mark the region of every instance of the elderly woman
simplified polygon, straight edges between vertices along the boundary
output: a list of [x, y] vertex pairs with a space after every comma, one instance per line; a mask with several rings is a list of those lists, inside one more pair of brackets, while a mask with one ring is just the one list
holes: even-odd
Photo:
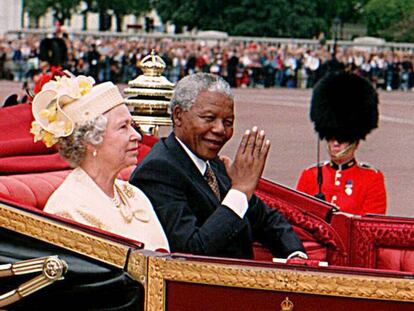
[[145, 248], [150, 250], [163, 249], [169, 250], [167, 239], [149, 200], [138, 188], [116, 178], [122, 169], [136, 164], [140, 136], [134, 129], [129, 111], [117, 87], [113, 83], [108, 82], [95, 86], [92, 78], [83, 76], [69, 78], [60, 76], [57, 81], [51, 81], [44, 85], [41, 92], [36, 95], [33, 101], [32, 111], [35, 118], [31, 131], [35, 136], [35, 141], [43, 140], [49, 148], [57, 142], [60, 154], [75, 168], [49, 199], [44, 210], [49, 213], [55, 214], [82, 223], [145, 243]]

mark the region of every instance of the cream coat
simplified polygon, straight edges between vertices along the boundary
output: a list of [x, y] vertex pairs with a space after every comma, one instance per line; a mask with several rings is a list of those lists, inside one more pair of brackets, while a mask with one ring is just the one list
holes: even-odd
[[145, 249], [153, 250], [162, 249], [169, 250], [168, 241], [149, 200], [142, 191], [126, 182], [118, 179], [114, 182], [120, 195], [127, 204], [120, 208], [115, 205], [112, 199], [105, 194], [96, 184], [82, 168], [76, 168], [70, 173], [62, 184], [51, 196], [48, 201], [44, 210], [49, 213], [57, 215], [122, 236], [141, 242], [145, 243]]

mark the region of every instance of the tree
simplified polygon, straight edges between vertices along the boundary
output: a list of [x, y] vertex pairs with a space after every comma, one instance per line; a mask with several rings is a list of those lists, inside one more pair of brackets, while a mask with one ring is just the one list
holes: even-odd
[[81, 1], [82, 0], [44, 0], [44, 1], [52, 11], [54, 16], [55, 20], [59, 21], [62, 26], [64, 24], [66, 20], [70, 20], [71, 16], [76, 10]]
[[89, 12], [99, 12], [100, 20], [99, 30], [108, 30], [111, 26], [111, 15], [108, 15], [113, 12], [116, 19], [117, 31], [122, 31], [123, 19], [125, 15], [132, 14], [138, 16], [146, 12], [150, 9], [150, 5], [149, 0], [64, 0], [25, 0], [24, 5], [25, 5], [24, 9], [29, 15], [35, 27], [38, 27], [38, 22], [39, 18], [46, 14], [49, 9], [52, 10], [53, 17], [62, 25], [71, 18], [72, 14], [80, 10], [81, 4], [85, 7], [80, 12], [83, 16], [83, 22], [82, 29], [87, 31], [87, 16]]
[[110, 13], [114, 14], [116, 21], [116, 31], [121, 32], [123, 29], [123, 20], [126, 15], [132, 14], [138, 16], [146, 12], [150, 9], [150, 5], [149, 0], [89, 0], [88, 6], [90, 10], [99, 13], [99, 30], [106, 31], [111, 27], [111, 17]]
[[75, 11], [81, 0], [25, 0], [24, 5], [25, 5], [24, 10], [29, 13], [29, 18], [32, 20], [35, 27], [39, 27], [39, 18], [46, 14], [49, 9], [53, 10], [52, 11], [53, 17], [63, 25], [66, 20], [71, 18], [72, 13]]
[[385, 31], [384, 32], [384, 37], [389, 38], [393, 41], [406, 42], [414, 42], [414, 12], [410, 16], [391, 26]]
[[[199, 19], [201, 14], [198, 13], [201, 11], [196, 9], [199, 8], [199, 0], [190, 1], [172, 0], [154, 0], [152, 4], [157, 11], [164, 23], [165, 22], [172, 22], [176, 27], [176, 33], [178, 29], [182, 29], [183, 26], [187, 26], [191, 29], [198, 26], [197, 20]], [[208, 16], [210, 12], [205, 12]], [[224, 3], [227, 0], [223, 0]]]
[[350, 23], [356, 22], [360, 22], [364, 13], [364, 9], [367, 4], [370, 0], [337, 0], [329, 3], [330, 14], [339, 18], [343, 21]]
[[29, 26], [31, 27], [38, 28], [39, 26], [39, 20], [47, 11], [49, 7], [49, 5], [46, 1], [42, 0], [25, 0], [23, 9], [28, 13], [30, 21]]
[[346, 22], [358, 19], [363, 7], [368, 0], [246, 0], [212, 0], [208, 1], [196, 0], [154, 0], [154, 6], [164, 22], [171, 22], [179, 27], [186, 26], [190, 29], [196, 28], [205, 30], [210, 29], [225, 31], [232, 35], [267, 36], [298, 37], [315, 37], [321, 32], [329, 34], [333, 19], [338, 16], [342, 22]]
[[365, 19], [367, 24], [368, 32], [370, 35], [383, 37], [388, 40], [400, 40], [403, 38], [407, 37], [407, 28], [402, 29], [399, 27], [406, 27], [413, 23], [414, 5], [414, 1], [410, 0], [389, 0], [385, 1], [377, 0], [372, 0], [365, 6]]
[[150, 5], [148, 0], [118, 0], [116, 1], [111, 1], [109, 7], [109, 8], [113, 10], [116, 20], [116, 32], [122, 32], [122, 27], [124, 16], [131, 14], [138, 16], [146, 12], [150, 9]]

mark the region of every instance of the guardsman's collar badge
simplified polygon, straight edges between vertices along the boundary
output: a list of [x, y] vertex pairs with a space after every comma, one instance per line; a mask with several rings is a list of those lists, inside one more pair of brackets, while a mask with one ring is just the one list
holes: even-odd
[[348, 169], [352, 167], [357, 163], [355, 159], [356, 158], [354, 158], [349, 161], [345, 163], [341, 164], [337, 164], [332, 161], [331, 160], [329, 164], [333, 169], [338, 170], [344, 170]]

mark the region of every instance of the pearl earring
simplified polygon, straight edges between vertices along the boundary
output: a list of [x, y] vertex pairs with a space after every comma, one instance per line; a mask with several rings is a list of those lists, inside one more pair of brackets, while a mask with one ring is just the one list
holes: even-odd
[[94, 156], [92, 157], [96, 157], [97, 155], [97, 150], [96, 149], [94, 150], [92, 155]]

